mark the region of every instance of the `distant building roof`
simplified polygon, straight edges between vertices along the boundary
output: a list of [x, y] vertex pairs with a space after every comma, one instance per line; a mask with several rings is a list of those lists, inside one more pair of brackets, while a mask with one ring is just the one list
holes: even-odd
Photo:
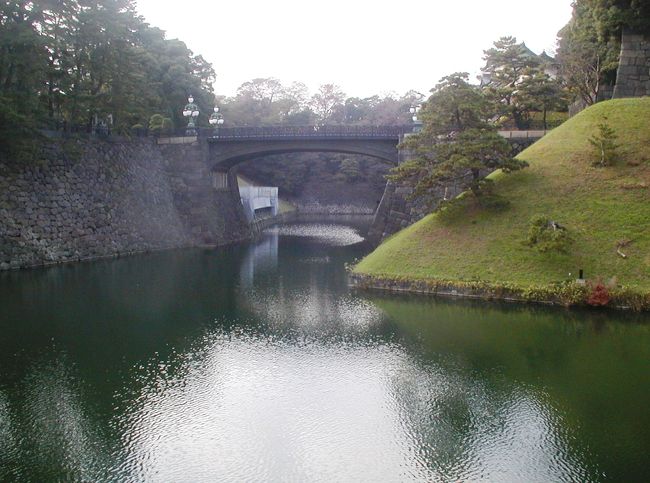
[[521, 49], [523, 54], [528, 56], [536, 58], [538, 57], [537, 54], [530, 49], [526, 46], [525, 42], [522, 42], [519, 46]]
[[550, 63], [555, 62], [555, 58], [547, 54], [545, 50], [538, 56], [542, 63]]

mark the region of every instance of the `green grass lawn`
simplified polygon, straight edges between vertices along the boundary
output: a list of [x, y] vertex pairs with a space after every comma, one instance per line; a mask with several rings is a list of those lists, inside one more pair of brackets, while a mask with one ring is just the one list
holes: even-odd
[[[495, 191], [510, 202], [509, 207], [499, 213], [478, 207], [470, 198], [452, 213], [434, 213], [388, 239], [354, 268], [354, 272], [382, 277], [436, 280], [478, 280], [527, 286], [540, 286], [577, 277], [578, 269], [584, 269], [587, 279], [616, 277], [619, 284], [647, 293], [650, 289], [650, 98], [616, 100], [600, 103], [584, 111], [554, 130], [518, 156], [530, 163], [530, 167], [512, 174], [494, 173]], [[530, 218], [537, 214], [543, 214], [567, 227], [574, 240], [567, 253], [541, 253], [525, 244]], [[588, 140], [604, 117], [619, 137], [621, 158], [614, 167], [596, 168], [591, 166], [592, 148]], [[615, 252], [620, 240], [632, 240], [622, 251], [629, 257], [625, 260]]]

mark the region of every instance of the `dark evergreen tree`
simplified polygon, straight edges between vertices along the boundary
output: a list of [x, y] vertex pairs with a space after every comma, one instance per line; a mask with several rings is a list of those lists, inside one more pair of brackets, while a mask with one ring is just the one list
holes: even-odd
[[393, 181], [411, 185], [414, 189], [414, 196], [432, 205], [436, 200], [435, 187], [459, 183], [477, 197], [481, 197], [489, 191], [483, 177], [487, 171], [498, 169], [508, 172], [523, 168], [528, 164], [512, 157], [512, 149], [508, 143], [486, 119], [490, 114], [490, 103], [480, 88], [468, 84], [468, 73], [456, 73], [444, 78], [433, 90], [420, 113], [424, 126], [421, 132], [408, 138], [403, 145], [413, 153], [413, 159], [395, 168], [389, 178]]

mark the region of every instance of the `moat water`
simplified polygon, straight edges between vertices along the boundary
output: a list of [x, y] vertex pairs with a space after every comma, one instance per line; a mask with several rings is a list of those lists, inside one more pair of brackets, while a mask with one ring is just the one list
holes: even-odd
[[594, 311], [580, 311], [349, 292], [344, 266], [368, 251], [354, 227], [331, 225], [289, 225], [269, 231], [255, 243], [216, 250], [184, 250], [20, 272], [0, 273], [0, 481], [148, 481], [161, 482], [240, 481], [360, 482], [437, 481], [647, 481], [650, 476], [650, 323], [648, 316]]

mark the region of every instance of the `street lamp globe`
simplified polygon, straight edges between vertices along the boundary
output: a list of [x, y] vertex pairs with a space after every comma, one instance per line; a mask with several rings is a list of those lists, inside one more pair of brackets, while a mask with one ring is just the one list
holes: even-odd
[[186, 135], [192, 136], [196, 135], [195, 125], [195, 121], [198, 117], [200, 113], [199, 108], [194, 102], [194, 98], [191, 94], [188, 98], [188, 104], [184, 108], [182, 112], [184, 117], [188, 118], [188, 123], [186, 131]]
[[214, 111], [210, 116], [209, 121], [210, 125], [214, 127], [215, 129], [215, 135], [218, 136], [219, 134], [219, 126], [221, 126], [224, 122], [223, 116], [219, 113], [219, 107], [215, 106], [213, 110]]
[[421, 109], [421, 104], [417, 105], [411, 106], [409, 110], [412, 115], [413, 127], [413, 132], [417, 133], [421, 131], [423, 122], [419, 120], [418, 115], [418, 114]]

